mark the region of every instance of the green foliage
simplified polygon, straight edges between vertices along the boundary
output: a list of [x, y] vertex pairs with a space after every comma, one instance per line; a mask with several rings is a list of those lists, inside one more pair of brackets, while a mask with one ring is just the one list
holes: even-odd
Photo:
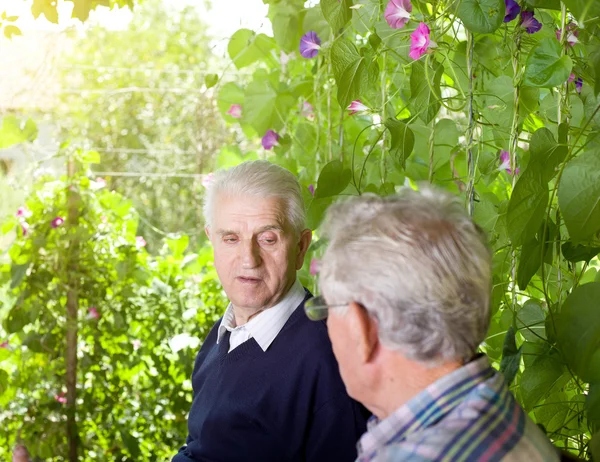
[[457, 15], [461, 20], [467, 29], [474, 33], [492, 33], [502, 24], [505, 14], [505, 4], [503, 0], [461, 0], [458, 8]]
[[[46, 460], [59, 460], [60, 455], [67, 453], [64, 426], [68, 408], [57, 399], [65, 389], [64, 335], [68, 327], [65, 312], [67, 293], [75, 289], [78, 294], [78, 336], [77, 411], [82, 460], [119, 460], [125, 457], [140, 460], [167, 460], [185, 440], [187, 413], [191, 404], [190, 376], [197, 347], [225, 307], [216, 274], [209, 262], [212, 253], [205, 247], [198, 254], [184, 253], [189, 244], [188, 236], [169, 236], [157, 257], [150, 257], [136, 238], [137, 214], [130, 201], [90, 179], [87, 160], [96, 156], [76, 151], [69, 156], [78, 166], [74, 175], [57, 180], [41, 177], [25, 204], [30, 213], [25, 234], [20, 231], [26, 217], [12, 218], [9, 228], [17, 228], [16, 238], [8, 251], [9, 260], [0, 262], [0, 321], [0, 338], [8, 342], [7, 348], [0, 348], [0, 416], [4, 430], [0, 435], [0, 455], [8, 457], [4, 450], [12, 447], [18, 436], [28, 447], [33, 456]], [[66, 218], [63, 224], [53, 228], [52, 223], [57, 216]]]
[[547, 38], [542, 40], [538, 46], [532, 50], [527, 60], [525, 75], [525, 84], [537, 87], [554, 87], [567, 81], [573, 65], [571, 58], [567, 55], [561, 55], [561, 48], [559, 42], [551, 38]]

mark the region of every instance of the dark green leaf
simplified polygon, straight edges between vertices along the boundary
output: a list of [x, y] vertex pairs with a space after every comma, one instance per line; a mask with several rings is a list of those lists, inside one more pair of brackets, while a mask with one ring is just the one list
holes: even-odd
[[558, 202], [571, 238], [575, 242], [581, 241], [590, 237], [600, 231], [600, 151], [587, 151], [570, 162], [566, 167], [561, 178], [558, 193]]
[[352, 0], [321, 0], [320, 5], [323, 15], [330, 25], [334, 33], [337, 34], [350, 20], [352, 16], [352, 11], [350, 8], [352, 5]]
[[271, 20], [272, 27], [275, 40], [281, 49], [288, 53], [298, 49], [302, 32], [300, 26], [304, 19], [304, 10], [293, 4], [284, 2], [271, 4], [269, 8], [269, 16]]
[[130, 456], [135, 460], [140, 458], [141, 452], [138, 440], [133, 436], [126, 429], [122, 428], [120, 432], [123, 442], [128, 451]]
[[555, 392], [548, 397], [543, 404], [535, 408], [535, 416], [538, 423], [542, 424], [548, 433], [552, 433], [560, 430], [564, 423], [570, 410], [567, 393], [561, 392]]
[[494, 32], [503, 22], [505, 14], [505, 4], [504, 0], [461, 0], [457, 13], [457, 15], [462, 21], [467, 29], [474, 33], [480, 33], [485, 34]]
[[13, 264], [11, 267], [11, 290], [19, 286], [23, 280], [29, 267], [31, 263], [29, 262], [24, 264]]
[[590, 56], [590, 62], [594, 75], [594, 95], [598, 95], [600, 92], [600, 45], [597, 45], [595, 50]]
[[539, 342], [546, 339], [545, 328], [545, 313], [539, 302], [532, 299], [530, 299], [521, 307], [517, 313], [516, 324], [519, 331], [528, 342]]
[[600, 253], [600, 247], [595, 247], [587, 246], [579, 244], [573, 244], [570, 240], [561, 245], [561, 248], [563, 256], [566, 260], [574, 263], [582, 261], [589, 262], [593, 258]]
[[538, 357], [529, 367], [526, 367], [521, 377], [520, 388], [524, 408], [529, 411], [543, 398], [551, 393], [556, 386], [561, 382], [561, 376], [563, 375], [564, 369], [558, 359], [553, 356], [547, 355]]
[[516, 347], [515, 333], [514, 328], [510, 326], [506, 334], [502, 351], [502, 358], [500, 366], [500, 371], [504, 374], [505, 380], [508, 386], [512, 383], [520, 367], [521, 355], [522, 349]]
[[385, 125], [391, 134], [391, 140], [390, 153], [398, 166], [402, 169], [404, 169], [406, 160], [413, 151], [415, 139], [412, 131], [406, 123], [396, 119], [390, 118], [385, 121]]
[[9, 377], [8, 373], [4, 370], [0, 369], [0, 396], [1, 396], [5, 393], [8, 388], [8, 381]]
[[19, 306], [14, 306], [11, 310], [5, 320], [5, 328], [8, 333], [13, 333], [20, 332], [24, 326], [30, 323], [29, 317], [25, 311]]
[[536, 8], [544, 8], [549, 9], [560, 10], [561, 6], [560, 5], [560, 0], [526, 0], [526, 3], [530, 6]]
[[211, 88], [215, 86], [217, 84], [218, 80], [218, 75], [216, 74], [207, 74], [205, 77], [205, 84], [207, 88]]
[[565, 301], [559, 314], [554, 317], [558, 319], [555, 324], [558, 341], [565, 358], [571, 369], [587, 382], [600, 382], [600, 283], [595, 282], [582, 285], [574, 289]]
[[513, 191], [509, 204], [507, 214], [507, 222], [508, 232], [513, 246], [517, 246], [526, 242], [533, 240], [540, 227], [543, 222], [549, 197], [548, 187], [546, 182], [544, 182], [540, 171], [533, 168], [527, 168], [518, 180]]
[[351, 171], [343, 166], [342, 162], [335, 160], [325, 165], [318, 178], [317, 187], [315, 191], [315, 199], [334, 196], [342, 192], [349, 184], [351, 177]]
[[415, 61], [411, 67], [410, 85], [411, 91], [411, 102], [415, 115], [417, 115], [427, 124], [433, 120], [439, 111], [441, 105], [440, 101], [441, 97], [440, 82], [444, 70], [443, 66], [436, 62], [426, 70], [425, 65], [422, 61]]
[[[586, 401], [586, 406], [588, 418], [589, 422], [594, 426], [596, 430], [600, 432], [600, 382], [590, 384], [590, 389]], [[600, 434], [595, 436], [600, 437]]]
[[532, 167], [543, 171], [543, 177], [542, 181], [548, 183], [557, 173], [557, 168], [564, 160], [567, 154], [567, 145], [558, 145], [551, 131], [546, 128], [541, 128], [533, 133], [530, 142], [530, 163], [532, 163]]
[[544, 38], [540, 42], [531, 52], [527, 58], [525, 74], [525, 84], [536, 87], [552, 87], [557, 86], [567, 81], [571, 72], [573, 65], [571, 58], [567, 55], [561, 56], [561, 47], [559, 42], [553, 38]]
[[335, 197], [327, 197], [323, 198], [317, 198], [313, 199], [307, 209], [307, 227], [313, 230], [317, 229], [324, 217], [326, 211], [329, 206], [335, 201]]
[[517, 273], [517, 282], [520, 289], [525, 290], [531, 279], [541, 266], [542, 258], [542, 244], [536, 239], [535, 239], [526, 243], [522, 246]]

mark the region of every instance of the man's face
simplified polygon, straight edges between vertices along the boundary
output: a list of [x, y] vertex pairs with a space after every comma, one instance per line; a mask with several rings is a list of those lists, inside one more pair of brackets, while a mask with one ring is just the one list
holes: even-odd
[[234, 307], [249, 310], [256, 310], [270, 307], [278, 303], [295, 281], [297, 269], [301, 268], [306, 250], [310, 242], [310, 231], [306, 230], [297, 238], [286, 218], [284, 201], [279, 198], [242, 197], [226, 195], [218, 195], [216, 199], [215, 215], [211, 227], [206, 229], [214, 248], [215, 266], [220, 280], [227, 295]]

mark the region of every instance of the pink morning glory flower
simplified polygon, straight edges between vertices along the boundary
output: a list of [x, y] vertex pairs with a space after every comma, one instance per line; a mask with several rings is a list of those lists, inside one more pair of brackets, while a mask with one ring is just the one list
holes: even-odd
[[304, 101], [301, 108], [300, 115], [307, 118], [312, 119], [310, 118], [314, 119], [314, 109], [312, 105], [307, 101]]
[[360, 100], [353, 100], [347, 109], [347, 110], [351, 111], [349, 115], [353, 115], [360, 112], [366, 112], [370, 110], [370, 108], [362, 103]]
[[278, 140], [280, 139], [280, 135], [274, 131], [269, 129], [263, 137], [261, 142], [264, 149], [269, 150], [271, 150], [273, 147], [278, 145]]
[[321, 41], [315, 31], [310, 31], [303, 35], [301, 39], [299, 48], [300, 52], [303, 57], [308, 59], [316, 57], [320, 49]]
[[[578, 38], [579, 32], [575, 24], [571, 22], [565, 27], [567, 35], [566, 39], [568, 46], [573, 46], [578, 42]], [[559, 42], [561, 39], [562, 33], [562, 29], [558, 29], [556, 32], [556, 37]]]
[[310, 274], [310, 275], [315, 276], [317, 275], [320, 269], [320, 260], [315, 258], [314, 257], [311, 261], [309, 270]]
[[521, 14], [521, 26], [525, 28], [528, 34], [532, 34], [537, 32], [542, 29], [542, 25], [534, 16], [534, 11], [522, 11]]
[[[499, 166], [499, 170], [505, 170], [508, 174], [513, 175], [512, 170], [510, 167], [510, 155], [508, 151], [502, 150], [500, 152], [500, 157], [501, 165]], [[515, 174], [517, 175], [519, 174], [519, 170], [518, 166], [515, 170]]]
[[52, 228], [57, 228], [63, 224], [64, 223], [64, 219], [62, 217], [58, 216], [52, 220], [51, 225]]
[[308, 187], [308, 189], [312, 196], [314, 196], [315, 190], [314, 184], [310, 184]]
[[238, 119], [242, 117], [242, 106], [239, 104], [232, 104], [229, 109], [226, 113], [227, 114], [236, 119]]
[[203, 187], [208, 188], [211, 184], [213, 180], [214, 174], [215, 173], [210, 172], [202, 177], [202, 183]]
[[64, 392], [62, 392], [54, 396], [54, 398], [55, 400], [62, 404], [66, 404], [67, 402], [66, 393]]
[[385, 19], [390, 27], [394, 29], [403, 28], [410, 19], [410, 14], [412, 11], [412, 5], [410, 0], [389, 0], [386, 8], [384, 14]]
[[23, 207], [19, 207], [16, 214], [16, 217], [22, 217], [27, 218], [31, 216], [32, 214], [32, 212], [25, 206], [21, 206]]
[[136, 339], [132, 341], [133, 350], [135, 351], [139, 349], [141, 345], [141, 341], [138, 339]]
[[505, 23], [509, 22], [513, 20], [517, 17], [521, 10], [520, 6], [519, 5], [516, 1], [512, 0], [505, 0], [506, 10], [504, 20]]
[[9, 342], [7, 341], [3, 341], [5, 342], [0, 343], [0, 348], [8, 349]]
[[575, 74], [573, 73], [571, 73], [569, 77], [568, 82], [569, 83], [573, 82], [575, 79]]
[[430, 29], [425, 23], [421, 22], [415, 31], [411, 35], [411, 42], [409, 56], [410, 57], [415, 60], [419, 59], [419, 58], [428, 51], [426, 50], [436, 44], [430, 40]]
[[89, 307], [88, 310], [88, 318], [91, 319], [99, 319], [100, 317], [100, 315], [96, 307]]
[[24, 236], [26, 236], [28, 232], [29, 225], [27, 222], [24, 222], [20, 223], [23, 237]]
[[141, 248], [145, 247], [147, 243], [146, 243], [145, 239], [141, 236], [136, 236], [136, 247]]
[[105, 179], [101, 177], [97, 177], [95, 181], [97, 184], [99, 188], [105, 187], [106, 185], [107, 184]]

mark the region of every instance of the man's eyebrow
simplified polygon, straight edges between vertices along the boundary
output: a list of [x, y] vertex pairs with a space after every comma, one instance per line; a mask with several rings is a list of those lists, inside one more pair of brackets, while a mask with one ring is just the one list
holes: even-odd
[[224, 229], [220, 229], [216, 231], [219, 236], [222, 236], [234, 234], [238, 234], [238, 232], [232, 230]]
[[257, 230], [257, 233], [261, 233], [267, 231], [273, 230], [278, 231], [283, 231], [283, 230], [282, 226], [278, 225], [267, 225], [262, 227]]

